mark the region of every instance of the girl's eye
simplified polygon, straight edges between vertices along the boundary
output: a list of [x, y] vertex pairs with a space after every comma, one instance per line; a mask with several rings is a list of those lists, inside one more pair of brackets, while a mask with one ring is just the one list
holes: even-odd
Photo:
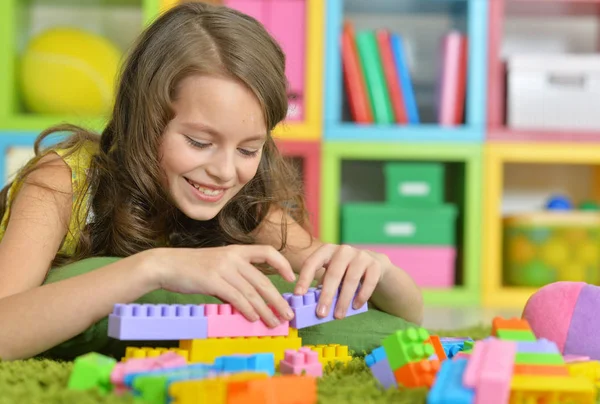
[[246, 157], [254, 157], [258, 155], [259, 151], [260, 150], [252, 150], [242, 149], [238, 149], [240, 153]]
[[187, 142], [194, 147], [202, 149], [210, 146], [210, 143], [202, 143], [195, 140], [187, 136], [185, 136]]

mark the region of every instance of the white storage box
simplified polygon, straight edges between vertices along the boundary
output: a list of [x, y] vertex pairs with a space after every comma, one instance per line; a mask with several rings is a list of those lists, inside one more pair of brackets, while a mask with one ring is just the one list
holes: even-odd
[[554, 55], [517, 55], [509, 57], [507, 65], [508, 79], [507, 123], [509, 127], [517, 129], [562, 130], [600, 130], [600, 54], [580, 55], [564, 54]]

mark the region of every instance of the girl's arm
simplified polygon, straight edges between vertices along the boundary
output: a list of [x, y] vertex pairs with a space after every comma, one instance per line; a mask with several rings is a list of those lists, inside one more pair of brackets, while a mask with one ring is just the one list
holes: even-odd
[[146, 268], [150, 253], [136, 255], [81, 276], [40, 287], [67, 231], [72, 206], [71, 173], [65, 162], [53, 153], [43, 158], [44, 165], [31, 173], [13, 202], [9, 224], [0, 246], [0, 358], [7, 360], [29, 357], [44, 351], [80, 333], [111, 311], [114, 303], [132, 301], [151, 291], [156, 283], [151, 271]]
[[[350, 267], [354, 270], [364, 265], [364, 270], [380, 271], [370, 300], [376, 306], [382, 310], [417, 324], [421, 324], [423, 315], [423, 301], [421, 292], [410, 276], [404, 271], [393, 265], [387, 256], [373, 252], [355, 249], [349, 246], [327, 245], [312, 237], [309, 233], [290, 217], [286, 217], [287, 223], [287, 233], [286, 248], [281, 252], [289, 261], [296, 272], [301, 275], [297, 285], [296, 293], [304, 293], [313, 279], [326, 279], [327, 271], [340, 268], [338, 261], [343, 263], [338, 276], [331, 274], [335, 279], [328, 289], [329, 294], [334, 294]], [[284, 217], [280, 210], [276, 210], [271, 213], [256, 232], [257, 242], [261, 244], [270, 244], [277, 248], [281, 248], [281, 224]], [[359, 293], [357, 299], [357, 307], [365, 303], [358, 300], [370, 298]], [[343, 313], [351, 302], [341, 302], [341, 309]], [[331, 301], [332, 296], [326, 296], [322, 299], [327, 307], [327, 300]], [[326, 307], [327, 312], [335, 308]], [[325, 292], [325, 284], [322, 296]]]

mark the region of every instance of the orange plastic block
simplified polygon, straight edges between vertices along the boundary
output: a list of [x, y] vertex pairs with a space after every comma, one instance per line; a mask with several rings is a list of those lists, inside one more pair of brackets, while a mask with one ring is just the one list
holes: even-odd
[[220, 356], [239, 354], [273, 353], [276, 365], [284, 358], [285, 349], [298, 350], [302, 345], [302, 340], [298, 336], [298, 330], [290, 327], [288, 336], [268, 337], [245, 337], [223, 338], [214, 338], [187, 340], [180, 340], [180, 348], [189, 351], [189, 363], [213, 363], [216, 358]]
[[127, 360], [132, 358], [141, 359], [147, 358], [158, 357], [163, 354], [169, 352], [173, 352], [183, 357], [188, 361], [189, 359], [189, 353], [187, 350], [180, 348], [167, 348], [161, 347], [157, 348], [149, 347], [126, 347], [125, 357], [122, 358], [122, 362], [126, 362]]
[[348, 346], [337, 344], [330, 344], [326, 345], [307, 345], [305, 346], [317, 352], [319, 356], [319, 360], [324, 367], [330, 363], [334, 365], [337, 361], [345, 364], [349, 362], [352, 358], [349, 354]]
[[317, 386], [316, 379], [311, 376], [283, 375], [265, 379], [245, 381], [238, 381], [229, 383], [227, 387], [227, 399], [226, 404], [310, 404], [317, 403]]
[[438, 360], [441, 362], [447, 359], [448, 359], [441, 343], [439, 336], [435, 335], [431, 335], [429, 339], [425, 341], [425, 344], [429, 344], [433, 347]]
[[511, 382], [511, 390], [509, 404], [550, 403], [564, 403], [595, 404], [597, 391], [593, 384], [588, 379], [577, 377], [553, 377], [522, 375], [514, 375]]
[[497, 336], [497, 331], [501, 329], [506, 330], [512, 330], [531, 331], [529, 324], [526, 320], [518, 318], [505, 319], [500, 317], [495, 317], [492, 322], [492, 329], [491, 336]]
[[434, 381], [440, 366], [440, 360], [422, 360], [417, 362], [410, 362], [395, 370], [394, 373], [395, 378], [398, 384], [407, 387], [429, 387], [433, 386]]
[[229, 383], [240, 381], [245, 381], [259, 379], [265, 379], [269, 376], [265, 373], [241, 372], [227, 376], [205, 379], [199, 379], [185, 380], [172, 383], [169, 387], [169, 394], [173, 400], [170, 404], [225, 404], [227, 399], [227, 387]]
[[539, 365], [519, 364], [515, 364], [513, 370], [513, 374], [527, 375], [550, 376], [569, 376], [569, 373], [567, 367], [563, 365]]

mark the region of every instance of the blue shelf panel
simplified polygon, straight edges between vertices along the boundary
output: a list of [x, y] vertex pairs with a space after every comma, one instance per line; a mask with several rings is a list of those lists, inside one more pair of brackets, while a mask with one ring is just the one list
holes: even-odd
[[[453, 5], [457, 7], [466, 7], [467, 33], [469, 40], [467, 91], [467, 103], [466, 107], [467, 125], [474, 127], [484, 127], [486, 122], [487, 54], [488, 20], [488, 0], [418, 0], [416, 9], [435, 9], [444, 13], [445, 8], [440, 8], [440, 4], [448, 3], [448, 11], [452, 14], [456, 13], [456, 9], [449, 9]], [[337, 126], [341, 121], [343, 104], [342, 96], [343, 88], [340, 37], [343, 28], [344, 10], [350, 10], [354, 12], [373, 12], [370, 6], [379, 7], [390, 12], [409, 12], [409, 6], [399, 6], [399, 4], [416, 4], [412, 1], [386, 0], [380, 0], [373, 2], [367, 2], [355, 0], [327, 0], [325, 87], [324, 117], [325, 121], [325, 137], [330, 139], [338, 137]], [[328, 130], [335, 130], [336, 134], [328, 134]], [[365, 9], [365, 3], [369, 3], [369, 10]], [[479, 136], [466, 136], [479, 140]], [[426, 133], [431, 130], [425, 128]]]
[[326, 127], [324, 141], [353, 141], [376, 142], [392, 141], [399, 142], [442, 142], [446, 143], [463, 142], [474, 142], [478, 143], [484, 141], [484, 127], [478, 128], [463, 126], [451, 128], [441, 127], [437, 125], [431, 124], [396, 126], [357, 125], [352, 123], [343, 123], [345, 124], [333, 125]]

